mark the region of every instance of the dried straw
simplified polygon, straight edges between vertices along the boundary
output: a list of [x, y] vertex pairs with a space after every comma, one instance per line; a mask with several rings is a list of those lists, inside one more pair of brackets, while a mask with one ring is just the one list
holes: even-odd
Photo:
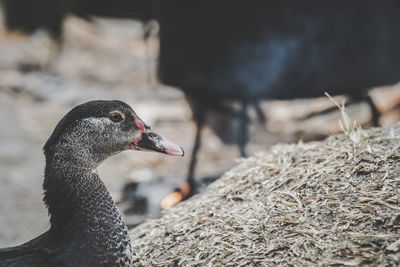
[[259, 154], [244, 160], [207, 189], [204, 193], [163, 213], [161, 218], [148, 221], [132, 231], [135, 266], [264, 266], [287, 265], [301, 266], [318, 265], [343, 265], [352, 266], [361, 265], [400, 265], [400, 123], [389, 128], [368, 130], [350, 129], [343, 135], [332, 136], [323, 142], [291, 145], [276, 145], [268, 152]]

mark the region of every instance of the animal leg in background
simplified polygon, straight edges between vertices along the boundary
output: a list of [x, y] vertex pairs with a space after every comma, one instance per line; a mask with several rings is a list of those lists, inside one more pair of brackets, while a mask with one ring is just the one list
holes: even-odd
[[249, 122], [250, 124], [248, 113], [248, 103], [245, 101], [243, 101], [240, 112], [240, 123], [238, 143], [240, 153], [241, 157], [246, 157], [246, 146], [249, 140]]
[[194, 116], [196, 124], [196, 131], [195, 140], [191, 156], [191, 160], [190, 160], [188, 173], [187, 180], [188, 185], [189, 184], [190, 188], [190, 192], [188, 196], [187, 197], [191, 196], [197, 192], [196, 183], [194, 176], [196, 164], [197, 162], [197, 156], [201, 143], [201, 132], [204, 125], [205, 115], [206, 110], [201, 108], [201, 112], [194, 112]]

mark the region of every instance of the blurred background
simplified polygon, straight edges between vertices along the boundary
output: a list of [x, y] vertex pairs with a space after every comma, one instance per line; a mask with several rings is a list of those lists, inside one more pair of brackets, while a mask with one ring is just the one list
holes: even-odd
[[[295, 3], [291, 1], [218, 1], [143, 1], [3, 0], [1, 4], [0, 23], [0, 246], [16, 245], [42, 233], [49, 227], [47, 212], [42, 202], [42, 185], [44, 162], [42, 148], [58, 121], [75, 105], [94, 99], [120, 99], [130, 104], [140, 117], [159, 133], [183, 147], [186, 153], [184, 158], [168, 157], [154, 153], [126, 152], [109, 159], [99, 169], [100, 175], [124, 214], [125, 221], [131, 229], [146, 218], [158, 216], [162, 199], [175, 190], [184, 199], [197, 192], [235, 164], [236, 160], [277, 143], [319, 140], [341, 131], [338, 122], [341, 116], [335, 105], [323, 94], [328, 91], [340, 104], [344, 99], [349, 103], [348, 114], [363, 127], [391, 125], [400, 119], [400, 37], [398, 33], [400, 4], [395, 1], [364, 1], [306, 1]], [[194, 146], [199, 148], [196, 158], [192, 154]], [[191, 185], [190, 191], [182, 185]]]

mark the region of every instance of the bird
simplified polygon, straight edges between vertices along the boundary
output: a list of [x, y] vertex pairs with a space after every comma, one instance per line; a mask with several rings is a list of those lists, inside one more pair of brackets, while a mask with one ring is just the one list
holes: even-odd
[[39, 236], [19, 246], [0, 249], [0, 266], [129, 266], [132, 262], [132, 249], [127, 227], [123, 222], [121, 214], [106, 187], [95, 170], [106, 158], [126, 150], [153, 151], [175, 156], [184, 156], [184, 150], [179, 146], [169, 141], [154, 131], [142, 121], [129, 105], [119, 100], [95, 100], [78, 105], [66, 114], [57, 125], [43, 148], [46, 161], [43, 186], [44, 192], [43, 201], [47, 207], [50, 219], [50, 229]]
[[[190, 1], [178, 0], [158, 1], [156, 18], [159, 23], [159, 37], [158, 78], [161, 83], [180, 89], [184, 94], [191, 109], [196, 128], [186, 182], [178, 191], [187, 198], [196, 193], [196, 183], [201, 184], [205, 180], [195, 175], [197, 157], [201, 144], [201, 133], [205, 126], [209, 127], [223, 143], [238, 145], [240, 156], [245, 157], [247, 153], [246, 146], [250, 139], [250, 127], [253, 121], [260, 121], [264, 127], [268, 118], [263, 113], [259, 104], [267, 100], [288, 100], [306, 98], [324, 97], [326, 92], [332, 95], [347, 95], [350, 100], [347, 104], [364, 101], [369, 105], [371, 112], [371, 124], [378, 127], [380, 112], [369, 93], [370, 89], [378, 86], [389, 85], [399, 82], [400, 70], [399, 35], [393, 34], [400, 25], [398, 13], [400, 6], [398, 1], [390, 0], [381, 5], [376, 5], [376, 1], [371, 0], [343, 1], [320, 1], [314, 0], [296, 1], [284, 0], [279, 2], [254, 0], [245, 1], [213, 0]], [[188, 194], [183, 194], [188, 184], [190, 189]], [[325, 111], [336, 110], [336, 106]]]

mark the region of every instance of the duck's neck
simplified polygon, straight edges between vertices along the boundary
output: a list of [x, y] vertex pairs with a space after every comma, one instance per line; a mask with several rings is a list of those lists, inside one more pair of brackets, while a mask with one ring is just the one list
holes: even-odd
[[121, 215], [104, 184], [100, 179], [96, 170], [84, 167], [78, 167], [72, 163], [71, 165], [47, 164], [45, 171], [45, 176], [43, 187], [45, 191], [44, 196], [44, 200], [49, 210], [51, 226], [49, 234], [50, 242], [79, 243], [80, 247], [84, 247], [93, 252], [94, 249], [98, 254], [108, 253], [117, 253], [121, 257], [128, 257], [132, 253], [130, 241], [126, 225], [123, 223]]

